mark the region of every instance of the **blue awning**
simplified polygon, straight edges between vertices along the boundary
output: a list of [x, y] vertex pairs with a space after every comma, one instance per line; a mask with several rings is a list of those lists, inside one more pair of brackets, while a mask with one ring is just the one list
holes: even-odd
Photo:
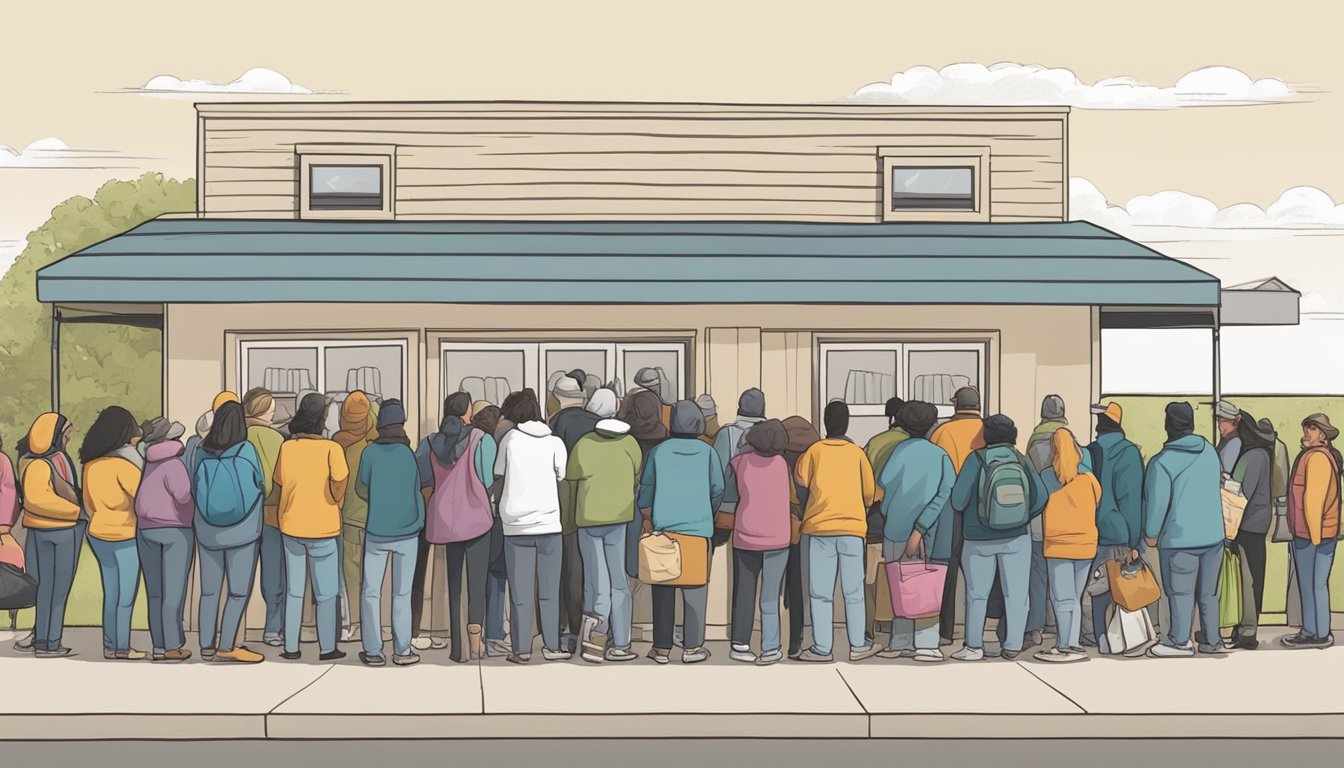
[[369, 303], [836, 304], [953, 304], [1217, 307], [1220, 281], [1206, 273], [1090, 223], [863, 224], [666, 222], [347, 222], [278, 220], [164, 219], [152, 221], [60, 260], [38, 271], [38, 300], [65, 304], [347, 302]]

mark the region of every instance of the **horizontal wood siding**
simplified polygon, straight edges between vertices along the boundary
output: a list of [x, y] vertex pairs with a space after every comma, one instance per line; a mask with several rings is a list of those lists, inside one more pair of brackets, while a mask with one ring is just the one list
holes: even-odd
[[562, 106], [502, 105], [491, 111], [479, 105], [363, 105], [345, 110], [279, 104], [273, 110], [215, 105], [202, 109], [204, 127], [200, 155], [204, 210], [208, 216], [295, 216], [298, 186], [296, 144], [395, 145], [395, 212], [399, 219], [721, 219], [881, 221], [882, 193], [878, 153], [899, 154], [899, 147], [931, 148], [990, 147], [990, 213], [994, 220], [1061, 220], [1065, 210], [1065, 112], [839, 106], [727, 107], [717, 111], [698, 104], [679, 111], [664, 105], [576, 105], [568, 112]]

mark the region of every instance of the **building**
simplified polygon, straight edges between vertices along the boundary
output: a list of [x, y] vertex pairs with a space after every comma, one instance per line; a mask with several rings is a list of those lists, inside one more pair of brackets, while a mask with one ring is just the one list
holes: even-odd
[[[961, 384], [980, 388], [986, 409], [1033, 424], [1043, 395], [1060, 394], [1076, 410], [1099, 398], [1101, 329], [1109, 327], [1218, 327], [1221, 297], [1217, 278], [1088, 223], [1068, 221], [1068, 109], [1047, 107], [983, 108], [851, 104], [761, 105], [551, 103], [278, 103], [197, 105], [198, 211], [194, 217], [156, 220], [42, 269], [37, 291], [59, 320], [121, 320], [163, 327], [165, 409], [171, 418], [192, 424], [217, 390], [266, 386], [290, 397], [308, 387], [340, 396], [353, 388], [404, 400], [420, 434], [435, 428], [443, 395], [461, 388], [495, 401], [524, 386], [544, 392], [551, 373], [579, 368], [630, 390], [639, 368], [660, 367], [676, 399], [709, 392], [729, 419], [741, 389], [760, 385], [772, 416], [818, 415], [826, 402], [840, 397], [854, 406], [853, 438], [861, 442], [884, 427], [883, 402], [892, 395], [934, 401], [949, 413], [950, 395]], [[717, 598], [718, 623], [726, 621], [726, 588]]]

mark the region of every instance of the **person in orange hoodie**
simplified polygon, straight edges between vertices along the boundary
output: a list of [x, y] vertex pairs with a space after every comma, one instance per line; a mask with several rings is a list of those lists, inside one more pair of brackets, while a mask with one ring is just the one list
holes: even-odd
[[[964, 464], [974, 451], [985, 447], [983, 418], [981, 412], [981, 401], [978, 391], [972, 387], [962, 387], [953, 394], [954, 415], [950, 420], [936, 428], [930, 436], [930, 441], [948, 453], [955, 471], [960, 473]], [[956, 621], [956, 604], [958, 577], [964, 545], [962, 513], [954, 511], [952, 529], [952, 550], [947, 572], [939, 624], [943, 643], [951, 643]]]
[[1042, 472], [1042, 480], [1050, 495], [1043, 512], [1043, 545], [1047, 568], [1051, 603], [1054, 610], [1058, 632], [1056, 647], [1035, 653], [1036, 660], [1048, 662], [1066, 662], [1085, 661], [1089, 658], [1081, 646], [1082, 613], [1081, 599], [1098, 547], [1097, 509], [1102, 495], [1100, 483], [1083, 463], [1081, 452], [1072, 433], [1065, 427], [1052, 432], [1051, 440], [1053, 457], [1050, 465]]
[[33, 423], [19, 453], [18, 483], [23, 520], [28, 539], [26, 543], [27, 568], [38, 580], [35, 628], [32, 649], [39, 659], [70, 655], [70, 649], [62, 645], [64, 617], [88, 523], [82, 507], [83, 497], [74, 463], [66, 452], [73, 426], [62, 414], [52, 412], [42, 414]]
[[[368, 503], [357, 495], [354, 483], [348, 483], [342, 509], [342, 529], [341, 546], [342, 578], [339, 602], [341, 613], [342, 639], [348, 641], [356, 639], [360, 624], [362, 562], [368, 509]], [[331, 439], [342, 447], [351, 477], [358, 477], [360, 458], [365, 448], [378, 438], [377, 421], [377, 408], [364, 392], [357, 390], [348, 394], [340, 406], [339, 417], [340, 430], [332, 435]]]
[[88, 532], [90, 546], [99, 564], [104, 595], [102, 621], [104, 658], [136, 661], [147, 657], [145, 652], [130, 648], [131, 621], [140, 573], [136, 536], [135, 500], [142, 474], [139, 454], [133, 447], [140, 437], [140, 429], [134, 417], [124, 408], [112, 406], [99, 413], [80, 448], [80, 458], [84, 473], [83, 498], [90, 520]]
[[1303, 422], [1302, 452], [1297, 458], [1290, 477], [1288, 516], [1293, 536], [1292, 555], [1302, 603], [1302, 629], [1298, 634], [1282, 638], [1281, 643], [1287, 648], [1323, 648], [1333, 646], [1334, 639], [1330, 627], [1330, 607], [1329, 580], [1340, 530], [1341, 495], [1340, 478], [1342, 460], [1340, 452], [1332, 443], [1340, 434], [1323, 412], [1309, 415]]

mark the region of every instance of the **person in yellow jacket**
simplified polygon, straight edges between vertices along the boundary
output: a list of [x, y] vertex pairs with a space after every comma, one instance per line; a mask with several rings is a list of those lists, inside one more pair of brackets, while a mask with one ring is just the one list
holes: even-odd
[[850, 649], [849, 661], [860, 661], [876, 655], [882, 648], [868, 640], [864, 598], [864, 543], [867, 532], [867, 511], [879, 495], [871, 464], [863, 450], [847, 437], [850, 416], [847, 404], [838, 401], [827, 404], [823, 414], [827, 437], [812, 445], [796, 463], [794, 482], [799, 486], [799, 495], [807, 498], [801, 526], [809, 556], [808, 586], [813, 624], [813, 646], [801, 654], [800, 661], [829, 662], [833, 660], [833, 599], [838, 575], [845, 604], [845, 618]]
[[1298, 634], [1282, 638], [1281, 643], [1288, 648], [1325, 648], [1334, 644], [1330, 626], [1329, 579], [1340, 531], [1341, 503], [1340, 472], [1344, 461], [1333, 443], [1341, 434], [1324, 413], [1315, 413], [1303, 420], [1302, 452], [1294, 463], [1289, 490], [1288, 517], [1293, 536], [1291, 550], [1302, 603], [1302, 629]]
[[[342, 574], [340, 604], [343, 641], [355, 640], [360, 627], [362, 561], [369, 503], [359, 497], [353, 482], [348, 484], [342, 507], [342, 524], [341, 551]], [[357, 390], [348, 394], [340, 405], [339, 420], [340, 429], [330, 437], [343, 449], [350, 476], [358, 477], [360, 458], [365, 448], [378, 438], [377, 421], [378, 408], [364, 392]]]
[[18, 479], [23, 522], [28, 538], [26, 543], [27, 569], [38, 581], [35, 628], [31, 647], [37, 658], [64, 657], [71, 652], [62, 642], [65, 611], [88, 524], [84, 512], [78, 472], [66, 450], [74, 427], [62, 414], [50, 412], [41, 415], [34, 421], [19, 451]]
[[263, 388], [253, 388], [244, 395], [243, 406], [247, 429], [247, 439], [256, 451], [263, 476], [263, 524], [260, 542], [260, 586], [265, 608], [265, 619], [263, 627], [263, 642], [267, 645], [277, 647], [284, 645], [282, 637], [285, 599], [284, 551], [279, 525], [279, 511], [278, 498], [273, 481], [274, 471], [285, 438], [274, 426], [276, 406], [272, 392]]
[[1082, 613], [1081, 599], [1098, 547], [1097, 509], [1102, 495], [1100, 483], [1084, 466], [1080, 450], [1072, 433], [1067, 428], [1059, 428], [1051, 434], [1052, 461], [1040, 476], [1050, 495], [1043, 511], [1043, 548], [1047, 567], [1051, 604], [1054, 610], [1058, 632], [1056, 647], [1035, 653], [1036, 660], [1048, 662], [1066, 662], [1085, 661], [1089, 658], [1081, 646]]
[[[952, 418], [935, 429], [930, 436], [930, 441], [948, 453], [955, 471], [959, 474], [966, 461], [975, 451], [985, 447], [983, 418], [981, 412], [981, 401], [978, 391], [972, 387], [962, 387], [953, 394], [954, 414]], [[942, 640], [946, 643], [951, 643], [956, 621], [956, 604], [958, 577], [964, 546], [962, 513], [954, 510], [952, 529], [951, 554], [946, 577], [939, 623]]]
[[273, 478], [274, 483], [280, 487], [279, 522], [285, 553], [287, 592], [284, 626], [284, 660], [300, 659], [300, 637], [303, 599], [310, 565], [315, 602], [320, 661], [334, 661], [347, 655], [338, 648], [336, 604], [339, 595], [340, 567], [341, 506], [346, 494], [349, 472], [344, 453], [339, 444], [322, 436], [328, 400], [320, 393], [310, 393], [303, 398], [289, 426], [290, 436], [281, 447]]
[[136, 543], [136, 518], [134, 504], [142, 473], [140, 455], [134, 446], [140, 437], [138, 422], [126, 409], [113, 405], [100, 413], [86, 435], [79, 454], [84, 473], [83, 500], [90, 519], [88, 530], [89, 543], [99, 564], [104, 598], [102, 618], [104, 657], [108, 659], [138, 660], [146, 658], [145, 652], [131, 648], [131, 619], [140, 575], [139, 558]]

